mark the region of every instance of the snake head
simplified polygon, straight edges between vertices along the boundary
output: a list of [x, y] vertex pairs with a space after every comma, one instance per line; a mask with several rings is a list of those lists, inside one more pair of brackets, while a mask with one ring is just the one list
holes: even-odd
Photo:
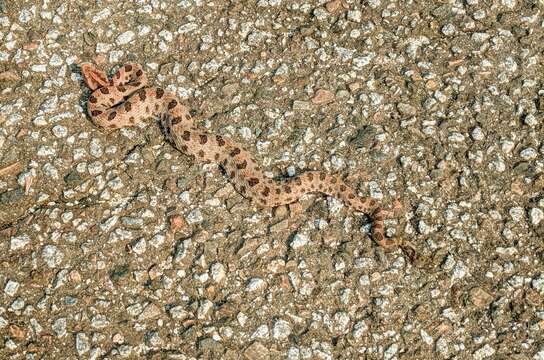
[[84, 63], [80, 65], [81, 71], [84, 80], [88, 88], [93, 91], [99, 88], [104, 87], [109, 85], [109, 81], [107, 76], [105, 72], [99, 69], [94, 65], [90, 63]]

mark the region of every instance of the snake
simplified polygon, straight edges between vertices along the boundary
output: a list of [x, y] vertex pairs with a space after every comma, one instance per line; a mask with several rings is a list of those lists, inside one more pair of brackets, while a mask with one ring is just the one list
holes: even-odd
[[220, 166], [237, 192], [243, 197], [263, 208], [278, 207], [296, 202], [304, 195], [310, 193], [321, 193], [339, 199], [353, 210], [367, 214], [372, 219], [371, 237], [380, 246], [389, 251], [400, 245], [399, 239], [384, 236], [384, 221], [386, 213], [375, 198], [358, 196], [354, 189], [344, 182], [340, 176], [320, 171], [308, 171], [296, 176], [280, 179], [268, 178], [250, 152], [229, 138], [221, 135], [212, 133], [197, 126], [187, 106], [183, 105], [174, 93], [167, 91], [160, 87], [150, 86], [142, 66], [136, 63], [128, 63], [119, 67], [112, 77], [108, 78], [107, 74], [92, 63], [82, 63], [80, 67], [84, 82], [91, 92], [87, 104], [87, 113], [95, 125], [104, 129], [111, 130], [143, 124], [150, 118], [158, 118], [166, 138], [177, 150], [203, 163], [214, 163]]

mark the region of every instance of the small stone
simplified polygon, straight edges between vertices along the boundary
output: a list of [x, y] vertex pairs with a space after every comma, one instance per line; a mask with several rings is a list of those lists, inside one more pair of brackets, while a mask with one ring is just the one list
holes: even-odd
[[340, 8], [342, 4], [342, 0], [334, 0], [327, 2], [325, 5], [326, 10], [331, 13], [337, 12], [336, 11]]
[[103, 149], [99, 138], [93, 138], [90, 143], [90, 153], [93, 157], [98, 158], [103, 155]]
[[58, 138], [62, 138], [66, 137], [68, 133], [67, 128], [61, 125], [56, 125], [52, 128], [52, 132], [54, 136]]
[[305, 235], [300, 233], [297, 233], [293, 238], [293, 239], [291, 242], [290, 247], [295, 250], [300, 248], [304, 246], [309, 242], [309, 238]]
[[523, 120], [526, 125], [533, 127], [539, 124], [536, 118], [533, 114], [529, 114], [525, 116]]
[[93, 328], [100, 329], [107, 327], [110, 323], [106, 316], [102, 314], [96, 314], [91, 320], [91, 325]]
[[199, 223], [203, 221], [203, 217], [201, 212], [200, 209], [194, 209], [187, 215], [186, 220], [188, 224], [194, 224]]
[[10, 250], [15, 251], [13, 250], [18, 250], [24, 248], [30, 241], [29, 235], [23, 234], [22, 235], [16, 236], [11, 237], [10, 242]]
[[349, 330], [350, 318], [349, 316], [346, 312], [340, 311], [334, 314], [334, 329], [337, 333], [342, 334], [346, 334]]
[[197, 318], [202, 320], [208, 317], [213, 307], [213, 303], [212, 302], [208, 300], [203, 300], [205, 301], [202, 301], [197, 311]]
[[417, 113], [417, 109], [413, 106], [409, 104], [405, 103], [398, 103], [397, 105], [397, 109], [401, 115], [408, 116], [415, 116]]
[[169, 311], [170, 316], [174, 319], [179, 320], [183, 320], [189, 317], [190, 313], [188, 311], [187, 312], [183, 306], [178, 305], [171, 308]]
[[525, 212], [523, 208], [521, 207], [513, 207], [509, 210], [509, 214], [514, 222], [521, 222], [525, 215]]
[[349, 91], [353, 93], [360, 89], [362, 87], [361, 83], [357, 82], [352, 82], [354, 83], [350, 83], [348, 86]]
[[143, 320], [153, 319], [154, 318], [160, 316], [161, 312], [160, 308], [156, 305], [153, 303], [149, 303], [138, 316], [138, 320], [142, 321]]
[[251, 279], [246, 287], [246, 291], [252, 292], [257, 291], [261, 291], [265, 288], [266, 284], [264, 280], [259, 278], [254, 278], [252, 279]]
[[124, 337], [121, 333], [117, 333], [112, 336], [112, 342], [116, 344], [122, 344], [124, 341]]
[[395, 356], [398, 351], [398, 344], [394, 343], [393, 343], [385, 349], [384, 354], [384, 360], [389, 360], [395, 358], [397, 357]]
[[24, 340], [25, 336], [25, 332], [24, 329], [17, 325], [13, 324], [11, 325], [10, 325], [8, 330], [9, 332], [10, 337], [18, 341], [20, 341]]
[[227, 97], [231, 97], [237, 93], [239, 86], [238, 88], [238, 84], [232, 83], [234, 84], [228, 84], [223, 86], [221, 89], [222, 94]]
[[258, 327], [251, 336], [251, 338], [268, 338], [269, 334], [269, 330], [268, 325], [265, 324]]
[[82, 332], [80, 332], [76, 334], [75, 344], [77, 353], [81, 356], [86, 353], [90, 350], [90, 343], [88, 338], [86, 334]]
[[487, 344], [482, 347], [474, 352], [473, 355], [473, 359], [480, 360], [491, 357], [491, 356], [495, 354], [495, 349], [493, 348], [488, 344]]
[[529, 217], [532, 225], [536, 227], [536, 225], [537, 227], [540, 223], [544, 218], [544, 211], [538, 208], [531, 208], [529, 211]]
[[312, 103], [317, 105], [322, 104], [328, 103], [334, 100], [335, 97], [333, 93], [327, 90], [323, 89], [319, 89], [318, 91], [317, 89], [315, 96], [311, 99]]
[[19, 283], [11, 280], [8, 280], [4, 288], [4, 293], [5, 293], [9, 296], [14, 296], [16, 293], [20, 285]]
[[359, 10], [351, 10], [353, 11], [348, 11], [348, 12], [347, 16], [348, 20], [358, 23], [360, 23], [362, 19], [362, 12]]
[[310, 104], [308, 101], [304, 101], [296, 100], [294, 101], [293, 102], [292, 109], [295, 110], [309, 110], [310, 108]]
[[123, 33], [116, 38], [116, 41], [117, 45], [123, 45], [127, 44], [133, 40], [135, 36], [135, 34], [134, 32], [129, 30]]
[[130, 243], [130, 247], [133, 252], [138, 255], [141, 255], [145, 253], [147, 247], [147, 243], [145, 239], [144, 238], [140, 238], [135, 240]]
[[291, 334], [291, 329], [290, 325], [287, 321], [279, 319], [275, 321], [272, 330], [272, 334], [273, 338], [280, 340], [285, 339]]
[[199, 340], [198, 345], [199, 350], [204, 351], [216, 353], [219, 353], [223, 351], [223, 346], [220, 342], [216, 341], [212, 338], [208, 338], [210, 337]]
[[523, 149], [520, 153], [520, 156], [525, 160], [531, 160], [535, 159], [538, 155], [537, 151], [533, 148], [529, 148], [531, 147]]
[[455, 26], [452, 24], [448, 24], [444, 26], [443, 26], [441, 31], [442, 31], [443, 34], [447, 36], [451, 36], [455, 34], [456, 30]]
[[169, 218], [170, 225], [170, 231], [173, 235], [174, 234], [178, 232], [185, 233], [187, 233], [189, 229], [188, 225], [184, 218], [178, 215], [174, 215]]
[[163, 343], [163, 341], [157, 331], [150, 331], [145, 334], [144, 339], [145, 342], [148, 346], [153, 347], [160, 347]]
[[216, 283], [221, 283], [226, 277], [226, 273], [224, 265], [220, 263], [215, 263], [211, 265], [210, 270], [212, 278]]
[[266, 360], [270, 358], [270, 356], [268, 348], [259, 342], [255, 341], [249, 346], [248, 346], [244, 352], [244, 357], [248, 360]]
[[57, 337], [61, 337], [65, 335], [66, 335], [66, 328], [67, 322], [66, 318], [58, 318], [54, 323], [52, 327], [53, 331], [56, 333]]
[[480, 308], [486, 308], [493, 300], [493, 296], [481, 288], [480, 287], [476, 287], [471, 289], [469, 294], [471, 302], [477, 307]]
[[130, 217], [126, 216], [128, 217], [121, 217], [121, 220], [124, 225], [128, 227], [135, 228], [140, 228], [144, 226], [144, 222], [142, 218], [134, 217]]
[[51, 268], [55, 268], [56, 266], [60, 265], [64, 257], [64, 254], [59, 250], [57, 246], [53, 245], [45, 245], [42, 251], [42, 257], [45, 262], [46, 262], [47, 266]]
[[472, 139], [476, 141], [480, 141], [484, 139], [485, 137], [483, 132], [481, 128], [480, 127], [476, 127], [472, 130], [471, 135]]

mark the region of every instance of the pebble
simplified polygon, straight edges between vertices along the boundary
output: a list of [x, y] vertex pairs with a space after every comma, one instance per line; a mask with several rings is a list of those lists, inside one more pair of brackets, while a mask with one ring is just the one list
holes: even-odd
[[481, 288], [480, 287], [476, 287], [471, 289], [469, 294], [471, 302], [477, 307], [480, 308], [486, 308], [493, 300], [493, 296]]
[[134, 32], [129, 30], [119, 35], [116, 39], [116, 40], [117, 45], [125, 45], [131, 42], [135, 38], [135, 34]]
[[331, 13], [334, 13], [341, 8], [342, 4], [342, 0], [331, 0], [333, 1], [328, 1], [325, 5], [327, 11]]
[[456, 29], [454, 25], [452, 24], [446, 24], [442, 29], [442, 33], [447, 36], [451, 36], [455, 34], [456, 33]]
[[310, 108], [310, 102], [306, 101], [294, 100], [296, 101], [293, 101], [292, 109], [296, 111], [297, 110], [309, 110]]
[[15, 236], [11, 237], [10, 242], [10, 250], [13, 251], [19, 250], [24, 248], [26, 245], [30, 243], [30, 237], [25, 234], [21, 234], [23, 235]]
[[538, 208], [531, 208], [529, 211], [529, 217], [532, 225], [536, 227], [536, 225], [537, 227], [540, 223], [544, 218], [544, 211]]
[[152, 319], [157, 317], [161, 315], [161, 311], [159, 307], [153, 303], [148, 303], [150, 304], [146, 305], [142, 312], [139, 314], [138, 319], [140, 321]]
[[527, 114], [524, 118], [523, 120], [525, 124], [529, 126], [534, 127], [537, 125], [538, 125], [538, 121], [534, 115], [532, 114]]
[[323, 89], [319, 89], [318, 91], [317, 89], [315, 96], [311, 99], [312, 103], [317, 105], [324, 104], [334, 101], [335, 95], [331, 92], [327, 90]]
[[52, 132], [54, 136], [58, 138], [62, 138], [66, 137], [68, 133], [67, 128], [61, 125], [56, 125], [52, 128]]
[[245, 349], [244, 354], [245, 359], [250, 360], [266, 360], [270, 359], [269, 348], [257, 341], [255, 341], [252, 343]]
[[205, 300], [200, 303], [200, 305], [197, 311], [197, 318], [201, 320], [207, 318], [210, 314], [213, 308], [213, 304], [210, 300]]
[[76, 335], [75, 342], [76, 350], [79, 356], [81, 356], [86, 353], [90, 350], [90, 343], [88, 337], [85, 333], [79, 331]]
[[147, 246], [147, 242], [144, 237], [137, 239], [136, 239], [131, 242], [131, 249], [135, 254], [140, 255], [144, 254], [146, 252]]
[[57, 246], [53, 245], [46, 245], [42, 250], [42, 257], [45, 262], [49, 268], [54, 268], [58, 266], [62, 263], [64, 256], [63, 252], [59, 250]]
[[533, 148], [524, 148], [520, 153], [521, 158], [522, 158], [525, 160], [531, 160], [535, 159], [538, 155], [537, 151]]
[[347, 19], [354, 22], [359, 23], [361, 22], [362, 18], [362, 12], [359, 10], [352, 10], [347, 12]]
[[274, 339], [281, 340], [286, 339], [291, 333], [291, 327], [290, 325], [287, 321], [280, 319], [274, 321], [272, 329], [272, 335]]
[[190, 316], [189, 312], [185, 310], [183, 306], [178, 305], [171, 308], [169, 311], [170, 316], [174, 319], [179, 320], [183, 320], [189, 317]]
[[194, 209], [187, 215], [186, 220], [189, 225], [196, 224], [202, 222], [204, 219], [200, 209]]
[[8, 280], [5, 285], [4, 288], [4, 293], [9, 296], [14, 297], [20, 285], [18, 282], [10, 280]]
[[55, 333], [58, 336], [56, 337], [61, 337], [65, 335], [66, 335], [67, 318], [58, 318], [53, 324], [52, 328]]
[[417, 113], [417, 109], [413, 106], [409, 104], [405, 103], [398, 103], [397, 105], [397, 109], [401, 115], [410, 116], [415, 116]]
[[524, 217], [525, 216], [525, 212], [523, 208], [521, 207], [513, 207], [509, 209], [509, 215], [511, 216], [512, 220], [516, 222], [520, 222]]
[[252, 292], [257, 291], [261, 291], [265, 288], [266, 284], [264, 280], [260, 278], [253, 278], [252, 280], [251, 278], [246, 287], [246, 291]]
[[224, 265], [220, 263], [215, 263], [211, 265], [210, 270], [211, 276], [214, 282], [219, 283], [223, 282], [224, 281], [226, 277], [226, 273]]
[[476, 127], [472, 130], [471, 135], [472, 139], [476, 141], [480, 141], [485, 139], [485, 136], [481, 128], [480, 127]]
[[488, 344], [485, 344], [484, 346], [474, 352], [473, 357], [473, 358], [477, 360], [481, 360], [492, 356], [496, 353], [495, 349]]
[[309, 238], [305, 235], [300, 233], [296, 233], [293, 238], [290, 245], [292, 249], [296, 250], [308, 244], [309, 240]]

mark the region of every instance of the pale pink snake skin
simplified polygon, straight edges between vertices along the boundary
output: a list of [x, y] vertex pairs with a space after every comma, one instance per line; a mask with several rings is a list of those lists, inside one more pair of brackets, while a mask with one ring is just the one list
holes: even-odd
[[280, 181], [267, 178], [250, 153], [227, 138], [210, 133], [195, 126], [187, 109], [176, 99], [175, 95], [156, 87], [147, 87], [147, 79], [140, 64], [127, 64], [121, 67], [110, 81], [105, 73], [90, 63], [81, 64], [82, 74], [85, 82], [92, 92], [88, 101], [88, 113], [96, 125], [108, 129], [116, 129], [134, 125], [154, 116], [161, 118], [162, 125], [168, 138], [179, 151], [193, 156], [199, 161], [217, 163], [224, 169], [234, 187], [243, 197], [251, 199], [262, 207], [273, 207], [294, 202], [307, 193], [318, 192], [339, 198], [353, 209], [370, 215], [373, 221], [371, 237], [380, 245], [388, 250], [396, 247], [400, 242], [384, 236], [384, 219], [385, 213], [373, 198], [361, 198], [337, 176], [317, 171], [306, 172], [299, 176]]

